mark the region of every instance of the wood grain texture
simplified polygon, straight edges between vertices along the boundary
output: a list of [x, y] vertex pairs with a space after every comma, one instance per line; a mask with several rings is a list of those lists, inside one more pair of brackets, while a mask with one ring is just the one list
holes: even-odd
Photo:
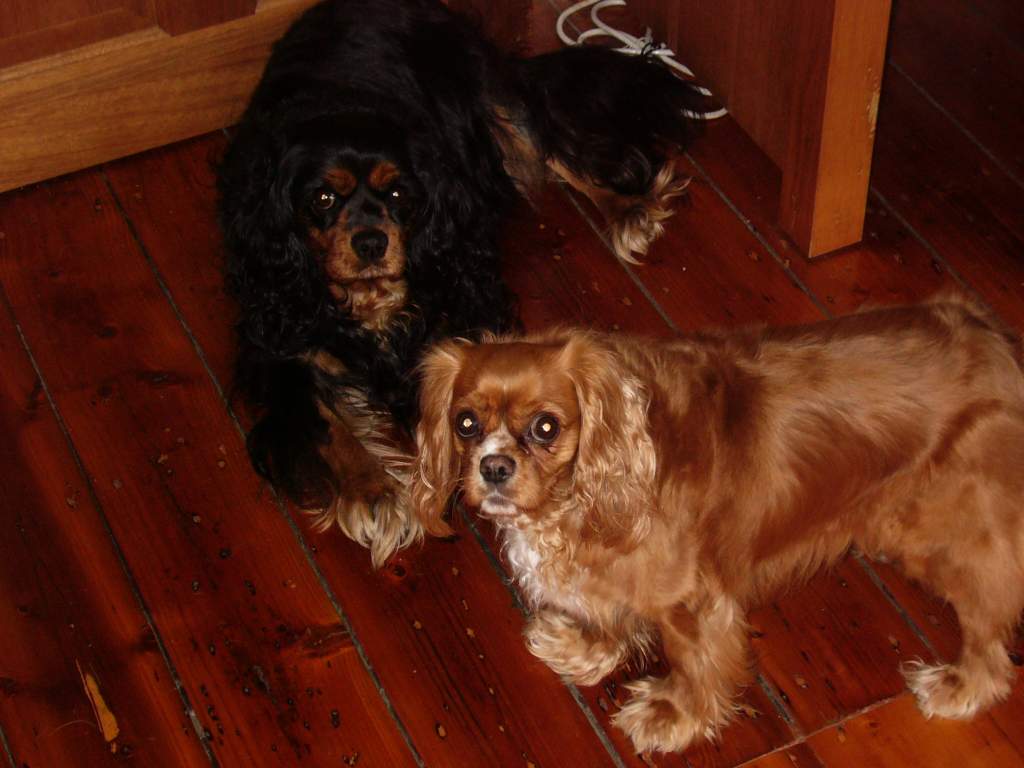
[[778, 323], [811, 321], [821, 316], [812, 301], [782, 270], [758, 241], [705, 181], [695, 178], [662, 239], [655, 243], [643, 265], [635, 268], [635, 274], [680, 330], [688, 331], [710, 326], [731, 326], [761, 322]]
[[925, 720], [908, 694], [810, 737], [808, 743], [825, 766], [872, 766], [876, 768], [903, 768], [907, 766], [926, 766], [932, 768], [1018, 768], [1024, 764], [1024, 679], [1018, 678], [1013, 698], [968, 722], [945, 720]]
[[177, 35], [220, 24], [254, 14], [259, 0], [206, 0], [202, 2], [175, 0], [151, 0], [155, 19], [159, 27], [171, 35]]
[[[992, 19], [977, 10], [975, 0], [900, 0], [894, 7], [890, 63], [896, 66], [955, 120], [965, 127], [1019, 179], [1024, 179], [1024, 149], [1020, 140], [1024, 133], [1024, 112], [1019, 107], [1024, 101], [1024, 46], [1002, 34], [1010, 19]], [[1024, 11], [1017, 5], [1017, 23], [1024, 27]]]
[[870, 199], [866, 212], [865, 236], [862, 241], [825, 258], [805, 259], [777, 221], [781, 175], [778, 169], [729, 117], [709, 126], [692, 151], [693, 160], [699, 165], [700, 173], [710, 175], [718, 189], [743, 215], [787, 268], [818, 297], [824, 309], [834, 314], [848, 314], [866, 306], [914, 302], [956, 287], [957, 283], [940, 262], [875, 198]]
[[[102, 765], [129, 761], [171, 768], [208, 762], [153, 632], [116, 553], [86, 478], [82, 476], [4, 305], [0, 310], [0, 430], [6, 437], [0, 444], [0, 525], [5, 550], [0, 565], [0, 719], [11, 752], [18, 765]], [[0, 241], [0, 261], [9, 260], [5, 239]], [[98, 718], [94, 700], [107, 710], [102, 723]]]
[[811, 732], [882, 699], [901, 693], [906, 688], [898, 667], [902, 662], [917, 658], [931, 658], [927, 649], [885, 599], [861, 567], [849, 559], [832, 569], [814, 576], [809, 583], [750, 613], [754, 638], [752, 642], [762, 669], [794, 716], [803, 732]]
[[358, 752], [361, 764], [412, 765], [412, 758], [336, 611], [328, 601], [284, 518], [250, 473], [241, 440], [190, 341], [160, 289], [99, 174], [94, 171], [18, 193], [6, 199], [2, 223], [7, 251], [0, 263], [0, 278], [108, 519], [203, 728], [210, 749], [222, 764], [290, 764], [299, 759], [311, 764], [334, 765]]
[[128, 36], [58, 56], [17, 65], [0, 71], [0, 191], [232, 124], [242, 112], [263, 68], [270, 46], [312, 0], [280, 0], [262, 7], [255, 15], [176, 37]]
[[37, 59], [53, 56], [65, 52], [140, 33], [149, 29], [149, 37], [155, 37], [158, 31], [153, 27], [151, 19], [121, 7], [97, 14], [71, 20], [35, 31], [9, 36], [0, 36], [0, 69]]
[[972, 285], [1001, 316], [1019, 330], [1024, 328], [1024, 191], [944, 117], [900, 74], [890, 69], [887, 74], [877, 141], [873, 187], [909, 225], [928, 241], [936, 254]]
[[46, 2], [37, 2], [33, 0], [6, 0], [0, 13], [0, 38], [9, 38], [41, 31], [62, 25], [70, 21], [100, 16], [116, 11], [123, 11], [141, 15], [145, 7], [145, 0], [50, 0]]
[[861, 240], [880, 90], [890, 7], [890, 0], [810, 0], [796, 4], [795, 23], [792, 29], [794, 78], [787, 102], [788, 132], [781, 166], [783, 173], [779, 220], [807, 256], [817, 256]]
[[[580, 708], [558, 678], [529, 656], [520, 637], [523, 617], [484, 553], [467, 532], [455, 543], [431, 541], [422, 549], [409, 550], [378, 573], [371, 570], [367, 553], [335, 531], [322, 535], [304, 531], [317, 563], [343, 607], [419, 753], [429, 765], [506, 765], [528, 760], [540, 765], [572, 764], [603, 765], [612, 761]], [[223, 145], [221, 136], [190, 143], [185, 150], [160, 150], [106, 168], [111, 183], [223, 389], [228, 390], [234, 349], [229, 319], [234, 311], [222, 290], [220, 238], [213, 218], [214, 192], [210, 161]], [[542, 270], [534, 277], [554, 295], [560, 287]], [[303, 515], [295, 513], [304, 529]]]
[[[824, 768], [823, 764], [809, 747], [805, 744], [796, 744], [791, 747], [769, 754], [745, 764], [744, 768]], [[834, 768], [841, 768], [837, 764]]]

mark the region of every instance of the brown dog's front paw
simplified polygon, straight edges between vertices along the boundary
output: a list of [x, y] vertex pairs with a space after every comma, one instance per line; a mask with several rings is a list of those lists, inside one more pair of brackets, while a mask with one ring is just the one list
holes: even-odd
[[540, 611], [530, 622], [524, 631], [527, 647], [534, 656], [543, 661], [555, 672], [580, 685], [594, 685], [612, 672], [621, 662], [625, 654], [623, 646], [610, 639], [589, 637], [585, 629], [577, 622], [565, 615], [554, 611]]

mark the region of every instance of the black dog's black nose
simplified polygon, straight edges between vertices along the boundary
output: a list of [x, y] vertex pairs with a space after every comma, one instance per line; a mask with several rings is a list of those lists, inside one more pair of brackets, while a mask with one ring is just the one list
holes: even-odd
[[351, 245], [357, 256], [361, 261], [368, 264], [379, 261], [385, 254], [388, 243], [388, 236], [380, 230], [365, 230], [355, 234], [351, 240]]
[[508, 456], [497, 454], [491, 454], [482, 458], [480, 462], [480, 472], [484, 480], [490, 483], [497, 484], [501, 484], [505, 482], [515, 474], [516, 468], [516, 464], [514, 460]]

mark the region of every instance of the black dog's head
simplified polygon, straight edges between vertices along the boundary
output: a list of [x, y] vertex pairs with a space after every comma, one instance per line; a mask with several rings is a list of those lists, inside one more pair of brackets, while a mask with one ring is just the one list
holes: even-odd
[[377, 120], [349, 118], [342, 120], [327, 117], [295, 126], [278, 170], [278, 183], [284, 185], [294, 224], [309, 253], [320, 268], [331, 297], [348, 317], [370, 331], [383, 331], [405, 307], [408, 291], [407, 274], [409, 230], [422, 212], [422, 192], [406, 158], [404, 144], [395, 127]]
[[271, 118], [243, 122], [220, 168], [221, 217], [229, 252], [227, 266], [228, 287], [240, 304], [243, 343], [254, 345], [275, 356], [303, 352], [320, 323], [331, 321], [381, 331], [406, 302], [409, 230], [422, 215], [422, 193], [406, 154], [406, 145], [400, 127], [374, 116], [357, 113], [320, 116], [276, 125]]
[[414, 129], [404, 120], [361, 109], [283, 121], [255, 118], [242, 122], [220, 168], [221, 219], [228, 249], [227, 288], [239, 302], [241, 341], [275, 356], [295, 355], [317, 345], [314, 339], [327, 331], [335, 336], [338, 328], [384, 333], [398, 316], [413, 308], [421, 314], [444, 313], [455, 332], [495, 325], [486, 312], [509, 312], [492, 241], [499, 204], [510, 193], [493, 182], [505, 177], [486, 169], [475, 175], [460, 165], [460, 158], [440, 150], [453, 142], [433, 132], [428, 122]]

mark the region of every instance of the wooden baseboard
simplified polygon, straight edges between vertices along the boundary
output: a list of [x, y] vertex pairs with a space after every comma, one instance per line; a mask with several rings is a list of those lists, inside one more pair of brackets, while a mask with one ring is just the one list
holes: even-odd
[[153, 28], [0, 70], [0, 192], [230, 125], [238, 119], [262, 71], [271, 46], [313, 0], [276, 0], [261, 3], [255, 14], [226, 23], [173, 37]]

